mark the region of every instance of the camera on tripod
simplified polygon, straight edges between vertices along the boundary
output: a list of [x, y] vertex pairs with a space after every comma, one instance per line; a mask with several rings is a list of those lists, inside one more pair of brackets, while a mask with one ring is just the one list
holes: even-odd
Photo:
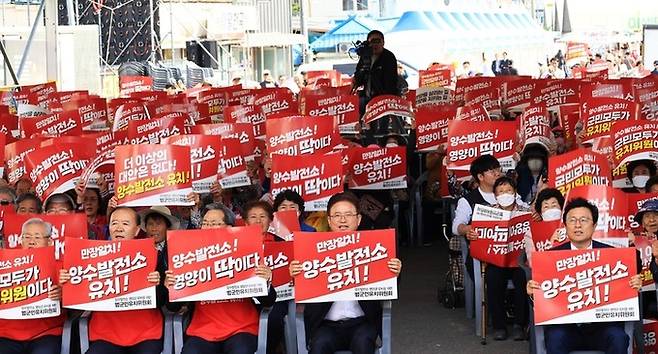
[[364, 41], [359, 41], [353, 42], [354, 46], [354, 50], [359, 57], [371, 57], [373, 53], [372, 48], [368, 40]]
[[359, 41], [353, 42], [355, 48], [349, 52], [355, 52], [359, 57], [359, 62], [357, 65], [355, 73], [353, 79], [356, 87], [364, 85], [367, 83], [370, 73], [370, 69], [372, 61], [373, 51], [368, 40], [364, 41]]

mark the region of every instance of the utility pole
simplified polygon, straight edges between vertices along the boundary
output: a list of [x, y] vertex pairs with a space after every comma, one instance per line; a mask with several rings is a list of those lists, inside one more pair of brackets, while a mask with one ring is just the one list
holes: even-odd
[[312, 61], [312, 57], [309, 46], [308, 39], [308, 25], [306, 17], [306, 0], [299, 0], [300, 8], [300, 21], [301, 33], [303, 37], [302, 48], [302, 53], [303, 63], [308, 63]]

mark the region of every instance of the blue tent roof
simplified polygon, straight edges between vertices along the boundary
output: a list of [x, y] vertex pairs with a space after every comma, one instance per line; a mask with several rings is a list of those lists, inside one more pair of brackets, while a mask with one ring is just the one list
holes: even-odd
[[391, 32], [403, 31], [418, 30], [435, 30], [436, 28], [431, 19], [422, 12], [418, 11], [408, 11], [403, 14], [400, 18], [396, 25], [391, 29]]
[[479, 31], [486, 32], [491, 30], [532, 31], [542, 31], [541, 27], [533, 21], [532, 21], [527, 13], [478, 12], [463, 12], [443, 11], [435, 12], [427, 11], [423, 12], [417, 11], [408, 11], [403, 14], [390, 32], [398, 32], [415, 30], [465, 32], [474, 31]]
[[341, 43], [350, 43], [359, 40], [363, 41], [371, 30], [376, 29], [386, 32], [386, 24], [382, 25], [376, 20], [371, 18], [365, 17], [350, 16], [348, 19], [337, 22], [337, 26], [328, 32], [318, 38], [310, 44], [311, 49], [317, 52], [332, 52], [336, 50], [336, 46]]

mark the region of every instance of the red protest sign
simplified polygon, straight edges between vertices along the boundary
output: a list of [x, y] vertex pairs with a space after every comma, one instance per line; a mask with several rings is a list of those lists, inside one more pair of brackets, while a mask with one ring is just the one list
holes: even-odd
[[628, 203], [626, 193], [620, 190], [608, 186], [598, 185], [589, 185], [574, 188], [570, 190], [565, 199], [570, 200], [576, 198], [584, 198], [597, 207], [599, 215], [593, 238], [610, 245], [628, 247], [627, 215], [628, 211]]
[[13, 250], [0, 249], [0, 319], [22, 319], [55, 317], [60, 315], [60, 302], [48, 299], [48, 292], [58, 281], [58, 273], [52, 246], [40, 248]]
[[[560, 220], [550, 221], [536, 221], [530, 220], [530, 230], [534, 247], [536, 251], [545, 251], [550, 249], [554, 246], [550, 239], [555, 232], [559, 227], [560, 229], [561, 222]], [[564, 236], [566, 237], [566, 233]]]
[[119, 89], [120, 87], [120, 94], [122, 97], [126, 97], [136, 92], [151, 91], [153, 84], [153, 79], [149, 76], [120, 76]]
[[296, 210], [285, 210], [274, 212], [274, 217], [268, 228], [268, 232], [278, 237], [283, 240], [288, 241], [293, 241], [293, 233], [300, 231], [300, 224], [299, 217]]
[[26, 155], [40, 146], [41, 142], [45, 139], [41, 138], [36, 138], [32, 139], [22, 139], [10, 144], [6, 145], [4, 150], [6, 163], [8, 170], [7, 176], [9, 184], [14, 184], [26, 174], [26, 169], [24, 160]]
[[208, 105], [208, 115], [218, 115], [222, 114], [223, 107], [227, 105], [227, 100], [226, 96], [227, 88], [213, 88], [199, 93], [197, 99], [199, 103], [206, 104]]
[[294, 248], [292, 241], [288, 241], [284, 242], [264, 242], [264, 263], [272, 269], [272, 285], [275, 287], [277, 294], [276, 302], [291, 300], [294, 299], [294, 288], [292, 285], [292, 278], [289, 272], [289, 262], [294, 259]]
[[[654, 354], [658, 351], [658, 343], [656, 334], [658, 331], [658, 321], [650, 319], [643, 319], [643, 343], [644, 349], [643, 353]], [[634, 353], [639, 353], [636, 342], [633, 342], [634, 349]]]
[[481, 104], [487, 112], [492, 115], [497, 116], [501, 116], [501, 103], [500, 90], [495, 87], [491, 88], [488, 88], [473, 90], [464, 93], [464, 102], [469, 105], [476, 104]]
[[560, 125], [562, 128], [564, 136], [565, 144], [567, 148], [567, 152], [571, 148], [575, 148], [577, 144], [575, 128], [577, 124], [580, 119], [579, 105], [575, 104], [569, 105], [563, 105], [559, 106], [558, 116]]
[[[658, 119], [658, 85], [639, 89], [636, 90], [636, 100], [639, 105], [639, 111], [640, 119], [644, 119], [653, 121]], [[651, 83], [654, 84], [653, 80]]]
[[349, 189], [374, 189], [379, 190], [407, 188], [407, 174], [406, 147], [380, 148], [369, 148], [353, 147], [348, 149], [349, 158], [348, 173], [350, 174], [349, 185]]
[[266, 138], [268, 154], [283, 154], [291, 156], [298, 156], [317, 153], [323, 154], [331, 152], [339, 142], [340, 137], [335, 127], [335, 123], [332, 117], [305, 117], [301, 118], [293, 117], [288, 118], [268, 119], [266, 122], [267, 140]]
[[448, 123], [454, 119], [456, 114], [456, 106], [439, 106], [437, 107], [419, 107], [416, 113], [416, 145], [417, 151], [425, 152], [437, 150], [441, 144], [447, 143], [448, 135]]
[[116, 195], [119, 205], [126, 206], [182, 205], [193, 205], [187, 200], [187, 196], [192, 190], [190, 148], [186, 146], [162, 145], [124, 145], [115, 147], [115, 169], [114, 173], [116, 186]]
[[69, 111], [31, 118], [23, 118], [20, 120], [21, 130], [21, 136], [24, 138], [29, 138], [36, 134], [51, 136], [56, 136], [71, 135], [76, 136], [82, 134], [82, 128], [80, 114], [76, 109], [72, 111]]
[[643, 236], [636, 236], [634, 240], [634, 245], [641, 257], [642, 268], [639, 273], [642, 274], [643, 286], [642, 290], [648, 290], [655, 291], [655, 285], [652, 273], [651, 274], [650, 266], [652, 258], [652, 243], [657, 241], [656, 240], [654, 235], [651, 240]]
[[259, 90], [257, 94], [254, 98], [254, 102], [253, 104], [261, 108], [262, 112], [267, 116], [277, 113], [284, 112], [297, 112], [298, 108], [291, 91], [287, 89], [267, 89], [265, 90]]
[[305, 95], [305, 103], [301, 113], [314, 117], [321, 116], [333, 116], [341, 134], [350, 134], [359, 132], [359, 98], [354, 95], [339, 95], [335, 96], [313, 95]]
[[217, 174], [219, 180], [220, 186], [224, 189], [243, 186], [247, 186], [251, 184], [251, 180], [248, 175], [246, 161], [243, 155], [243, 151], [241, 145], [240, 140], [235, 138], [226, 138], [222, 137], [220, 141], [219, 160], [219, 164]]
[[323, 79], [328, 79], [330, 86], [336, 87], [341, 85], [341, 73], [336, 70], [315, 70], [313, 71], [308, 71], [306, 74], [307, 81], [307, 85], [312, 86], [319, 86], [318, 80]]
[[4, 217], [5, 222], [3, 231], [5, 239], [5, 247], [11, 249], [20, 248], [22, 240], [21, 236], [23, 223], [33, 218], [38, 218], [52, 225], [52, 232], [51, 237], [54, 248], [54, 255], [56, 260], [60, 261], [64, 255], [66, 238], [87, 238], [88, 234], [88, 226], [85, 214], [79, 213], [64, 215], [49, 215], [45, 214], [39, 215], [24, 215], [12, 213], [7, 213]]
[[505, 107], [510, 111], [522, 111], [532, 102], [532, 93], [536, 85], [536, 79], [520, 79], [507, 82], [505, 87], [503, 105]]
[[107, 102], [104, 98], [98, 97], [87, 97], [83, 99], [70, 101], [63, 104], [64, 111], [77, 110], [80, 117], [80, 121], [82, 125], [83, 129], [90, 129], [95, 130], [104, 128], [108, 128]]
[[465, 105], [457, 108], [457, 112], [455, 120], [471, 121], [480, 122], [487, 121], [491, 121], [489, 114], [485, 108], [481, 104], [477, 103]]
[[500, 162], [501, 166], [504, 171], [515, 168], [516, 163], [513, 158], [515, 151], [517, 136], [517, 123], [513, 121], [479, 122], [465, 121], [453, 121], [449, 123], [447, 156], [448, 169], [453, 170], [469, 170], [471, 162], [479, 156], [489, 154], [497, 158]]
[[576, 64], [582, 64], [588, 60], [588, 47], [586, 43], [568, 42], [566, 51], [565, 56], [566, 63], [570, 67]]
[[583, 143], [591, 143], [596, 139], [602, 137], [609, 136], [612, 128], [612, 124], [617, 121], [635, 121], [637, 118], [637, 104], [622, 99], [610, 98], [591, 98], [581, 104], [580, 116], [583, 123]]
[[190, 135], [182, 135], [166, 138], [161, 142], [164, 144], [186, 146], [190, 147], [190, 152], [192, 179], [192, 188], [195, 193], [209, 193], [211, 184], [217, 180], [217, 172], [219, 161], [219, 154], [221, 147], [220, 137], [195, 134]]
[[627, 78], [621, 78], [623, 79], [609, 80], [603, 80], [587, 83], [583, 83], [581, 86], [581, 102], [592, 98], [614, 98], [626, 100], [630, 102], [634, 101], [633, 91], [634, 91], [631, 79]]
[[530, 221], [531, 217], [530, 213], [517, 214], [501, 209], [488, 207], [477, 204], [473, 212], [472, 227], [478, 234], [478, 238], [470, 242], [469, 250], [473, 258], [501, 267], [518, 267], [518, 259], [520, 254], [524, 249], [524, 236], [530, 229]]
[[413, 119], [414, 117], [413, 108], [411, 103], [398, 96], [392, 95], [381, 95], [373, 98], [366, 106], [363, 118], [364, 123], [368, 124], [387, 115], [393, 115], [405, 117]]
[[156, 308], [156, 284], [148, 282], [148, 274], [156, 270], [157, 254], [152, 239], [105, 241], [74, 239], [68, 239], [67, 244], [67, 251], [64, 257], [64, 269], [68, 270], [71, 279], [63, 285], [63, 307], [88, 311], [121, 311]]
[[395, 229], [382, 230], [345, 232], [299, 233], [295, 235], [294, 248], [295, 260], [300, 261], [303, 269], [302, 273], [295, 277], [295, 302], [306, 303], [365, 300], [397, 299], [397, 276], [389, 270], [387, 264], [390, 259], [395, 258]]
[[113, 118], [113, 127], [112, 129], [114, 132], [124, 130], [128, 127], [128, 123], [131, 121], [148, 120], [150, 117], [145, 105], [141, 102], [130, 102], [119, 105], [113, 115], [111, 115]]
[[618, 121], [613, 124], [611, 137], [612, 136], [614, 140], [614, 152], [613, 157], [616, 167], [631, 161], [646, 159], [653, 160], [658, 160], [658, 122], [640, 121]]
[[572, 189], [579, 186], [592, 185], [596, 184], [607, 185], [611, 185], [611, 176], [610, 167], [605, 156], [591, 151], [591, 150], [581, 148], [561, 155], [557, 155], [549, 157], [549, 163], [548, 179], [549, 185], [558, 189], [564, 196]]
[[528, 144], [541, 144], [548, 150], [549, 146], [553, 145], [553, 134], [551, 129], [549, 112], [545, 105], [533, 105], [527, 107], [524, 111], [521, 120], [522, 138], [524, 142], [524, 147]]
[[533, 98], [532, 103], [537, 104], [544, 103], [549, 110], [557, 110], [559, 106], [567, 104], [580, 104], [580, 99], [579, 92], [581, 84], [579, 80], [565, 80], [537, 81], [537, 84], [531, 94]]
[[238, 227], [196, 230], [178, 230], [168, 232], [167, 239], [169, 269], [173, 271], [175, 276], [175, 283], [169, 290], [170, 301], [192, 301], [221, 300], [241, 298], [248, 298], [267, 295], [268, 291], [266, 280], [255, 275], [255, 269], [263, 255], [263, 238], [261, 229], [257, 226]]
[[228, 123], [249, 123], [253, 125], [253, 134], [255, 138], [264, 139], [266, 131], [265, 126], [266, 117], [262, 110], [259, 106], [249, 105], [240, 105], [236, 106], [229, 106], [224, 108], [224, 121]]
[[[35, 193], [43, 202], [51, 195], [57, 193], [62, 193], [75, 188], [75, 184], [89, 163], [95, 151], [87, 151], [78, 144], [70, 144], [60, 144], [37, 148], [33, 151], [26, 154], [25, 159], [26, 170], [35, 189]], [[85, 147], [92, 149], [94, 147]]]
[[341, 155], [337, 153], [330, 154], [315, 154], [309, 155], [302, 159], [294, 156], [272, 155], [271, 192], [273, 199], [280, 192], [287, 189], [292, 189], [301, 195], [305, 202], [305, 210], [312, 211], [325, 211], [329, 198], [335, 194], [343, 191]]
[[180, 134], [184, 132], [185, 119], [181, 117], [177, 118], [167, 118], [148, 120], [132, 121], [128, 122], [127, 135], [130, 144], [134, 145], [141, 144], [159, 144], [161, 139]]
[[635, 216], [639, 210], [646, 201], [658, 199], [658, 193], [627, 193], [628, 209], [628, 222], [630, 227], [632, 231], [639, 233], [643, 230], [641, 223], [641, 220], [635, 220]]
[[451, 70], [421, 70], [418, 72], [419, 76], [419, 88], [428, 87], [443, 87], [451, 85]]
[[538, 252], [533, 255], [532, 279], [540, 283], [541, 288], [534, 291], [535, 315], [535, 325], [623, 321], [639, 320], [638, 292], [629, 286], [629, 278], [637, 273], [637, 269], [635, 249], [627, 248], [617, 249], [611, 248], [587, 250], [573, 250]]
[[485, 92], [494, 89], [499, 89], [503, 79], [492, 77], [486, 77], [480, 76], [478, 77], [473, 77], [461, 78], [457, 80], [455, 90], [455, 102], [460, 103], [465, 100], [465, 95], [470, 93], [474, 91], [479, 92]]

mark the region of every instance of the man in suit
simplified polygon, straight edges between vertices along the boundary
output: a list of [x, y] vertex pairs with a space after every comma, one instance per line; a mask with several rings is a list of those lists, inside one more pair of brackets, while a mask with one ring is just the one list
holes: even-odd
[[[306, 304], [304, 310], [305, 331], [310, 354], [332, 354], [340, 350], [349, 350], [354, 354], [373, 354], [376, 349], [376, 339], [381, 333], [382, 308], [380, 301], [337, 301], [333, 302]], [[358, 198], [349, 191], [332, 196], [327, 204], [328, 222], [331, 231], [338, 232], [346, 232], [357, 231], [361, 218]], [[388, 268], [394, 274], [399, 275], [402, 265], [400, 259], [393, 258], [388, 261]], [[295, 260], [290, 263], [290, 273], [293, 278], [302, 273], [302, 264]]]
[[[608, 354], [623, 354], [627, 353], [630, 340], [624, 330], [624, 322], [603, 322], [599, 323], [589, 323], [550, 325], [544, 326], [545, 343], [547, 354], [567, 354], [572, 351], [579, 350], [595, 350], [604, 351]], [[598, 208], [582, 198], [576, 198], [569, 201], [563, 210], [563, 221], [566, 227], [566, 231], [569, 241], [550, 250], [583, 250], [595, 248], [610, 248], [611, 246], [592, 240], [593, 235], [598, 221]], [[639, 291], [642, 285], [642, 278], [640, 274], [636, 274], [629, 280], [629, 286]], [[540, 289], [540, 285], [537, 281], [529, 280], [527, 284], [527, 292], [531, 297], [534, 289]], [[640, 263], [637, 269], [641, 269]]]

